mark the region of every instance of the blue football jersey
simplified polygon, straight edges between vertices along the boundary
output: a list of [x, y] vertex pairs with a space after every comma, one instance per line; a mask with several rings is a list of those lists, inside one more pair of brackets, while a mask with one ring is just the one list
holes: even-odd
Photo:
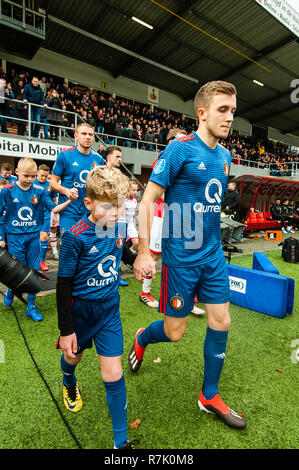
[[46, 191], [47, 191], [47, 194], [51, 199], [56, 198], [58, 197], [58, 193], [51, 189], [50, 187], [50, 183], [47, 179], [44, 183], [39, 182], [36, 177], [34, 184], [38, 185]]
[[207, 146], [200, 138], [197, 133], [193, 132], [183, 138], [171, 142], [166, 148], [156, 164], [150, 177], [151, 181], [165, 188], [165, 197], [162, 239], [162, 259], [164, 264], [176, 266], [193, 266], [205, 263], [223, 255], [220, 224], [222, 197], [227, 187], [231, 157], [230, 152], [219, 144], [213, 149]]
[[[62, 211], [64, 215], [68, 214], [72, 217], [80, 218], [85, 217], [87, 210], [83, 201], [86, 195], [86, 177], [90, 170], [91, 170], [96, 166], [104, 166], [105, 162], [101, 156], [91, 150], [88, 156], [79, 152], [78, 147], [72, 147], [72, 148], [61, 151], [58, 155], [51, 173], [61, 178], [61, 185], [70, 189], [74, 187], [77, 188], [79, 195], [78, 199], [73, 202]], [[59, 194], [58, 204], [64, 203], [67, 199], [65, 195]]]
[[127, 224], [125, 218], [120, 218], [115, 226], [110, 228], [100, 227], [92, 223], [85, 217], [69, 230], [63, 233], [59, 260], [58, 277], [73, 277], [74, 281], [73, 285], [72, 296], [82, 299], [100, 301], [113, 297], [118, 290], [119, 284], [119, 269], [122, 256], [123, 246], [126, 239]]
[[28, 190], [23, 190], [16, 184], [13, 183], [3, 188], [0, 193], [0, 241], [3, 241], [5, 233], [18, 234], [26, 234], [41, 231], [44, 219], [44, 210], [51, 211], [57, 205], [49, 198], [44, 189], [34, 183], [31, 186]]

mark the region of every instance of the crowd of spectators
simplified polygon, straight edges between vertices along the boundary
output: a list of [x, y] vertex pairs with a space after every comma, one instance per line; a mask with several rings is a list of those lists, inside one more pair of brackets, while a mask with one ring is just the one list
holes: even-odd
[[271, 176], [292, 176], [292, 170], [299, 169], [299, 154], [296, 152], [291, 150], [288, 145], [279, 142], [252, 136], [244, 137], [235, 132], [226, 139], [219, 142], [230, 151], [232, 155], [232, 162], [237, 165], [241, 164], [246, 166], [264, 169], [265, 168], [269, 168]]
[[[72, 128], [68, 131], [71, 136], [75, 126], [75, 115], [64, 112], [67, 111], [76, 113], [84, 120], [95, 127], [96, 132], [101, 135], [104, 142], [109, 145], [121, 145], [149, 150], [161, 150], [166, 143], [167, 134], [172, 127], [181, 128], [189, 132], [196, 129], [196, 120], [177, 113], [164, 110], [147, 104], [141, 103], [92, 89], [72, 84], [51, 76], [42, 76], [38, 73], [25, 71], [18, 72], [12, 67], [5, 76], [8, 86], [14, 94], [14, 98], [22, 101], [27, 98], [26, 88], [32, 89], [34, 77], [39, 76], [39, 85], [44, 98], [34, 103], [57, 109], [57, 112], [45, 109], [38, 108], [42, 118], [47, 118], [41, 121], [40, 132], [39, 136], [46, 138], [50, 137], [48, 130], [45, 125], [51, 126], [60, 125]], [[25, 115], [27, 111], [24, 105], [20, 111], [15, 105], [11, 104], [11, 116], [19, 117], [19, 112]], [[22, 134], [24, 130], [21, 125], [17, 132]], [[35, 115], [33, 119], [39, 121], [40, 116]], [[55, 137], [54, 131], [50, 134]]]
[[[40, 137], [57, 139], [59, 135], [59, 128], [54, 126], [64, 126], [69, 128], [67, 133], [73, 138], [75, 123], [75, 114], [70, 114], [65, 111], [76, 112], [80, 119], [84, 120], [93, 126], [105, 144], [161, 151], [167, 143], [166, 136], [172, 127], [184, 129], [189, 133], [197, 128], [196, 120], [172, 111], [168, 111], [149, 105], [70, 83], [56, 77], [43, 75], [31, 70], [19, 70], [11, 65], [6, 75], [0, 68], [0, 78], [6, 79], [7, 87], [10, 91], [10, 96], [23, 102], [11, 104], [6, 114], [12, 117], [20, 117], [24, 119], [28, 116], [26, 101], [31, 101], [28, 97], [28, 91], [32, 92], [33, 82], [37, 76], [39, 81], [37, 85], [42, 95], [38, 100], [38, 104], [43, 105], [32, 118], [40, 122], [39, 126], [32, 128], [33, 136], [37, 133]], [[290, 176], [294, 169], [299, 169], [299, 154], [291, 150], [288, 145], [254, 136], [243, 137], [235, 131], [225, 140], [219, 142], [231, 152], [233, 163], [252, 167], [269, 168], [271, 176]], [[18, 128], [18, 134], [24, 135], [26, 128], [23, 122], [16, 121]], [[5, 132], [5, 123], [1, 119], [2, 132]]]

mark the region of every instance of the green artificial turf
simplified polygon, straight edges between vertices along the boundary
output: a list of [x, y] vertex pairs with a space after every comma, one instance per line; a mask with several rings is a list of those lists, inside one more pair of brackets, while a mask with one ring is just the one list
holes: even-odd
[[[203, 379], [203, 346], [208, 319], [190, 315], [186, 333], [180, 342], [173, 344], [162, 343], [149, 346], [144, 357], [144, 362], [138, 374], [133, 374], [128, 370], [127, 358], [136, 330], [162, 317], [157, 311], [146, 306], [139, 301], [140, 285], [132, 276], [129, 280], [129, 287], [121, 288], [121, 315], [124, 333], [124, 351], [123, 364], [127, 387], [128, 411], [128, 424], [140, 418], [140, 423], [137, 428], [128, 430], [129, 437], [140, 441], [139, 449], [293, 449], [298, 448], [298, 377], [299, 363], [291, 362], [292, 341], [299, 339], [298, 282], [295, 286], [296, 294], [293, 315], [280, 319], [231, 305], [230, 310], [232, 321], [227, 347], [227, 353], [219, 385], [220, 394], [230, 407], [245, 414], [247, 429], [240, 431], [231, 429], [212, 415], [199, 411], [197, 401]], [[76, 449], [77, 445], [61, 417], [27, 350], [12, 310], [0, 305], [0, 340], [4, 346], [5, 356], [0, 364], [0, 449]], [[86, 351], [76, 373], [84, 403], [83, 410], [74, 415], [65, 409], [62, 400], [60, 362], [60, 353], [55, 347], [58, 335], [56, 311], [54, 293], [37, 299], [37, 304], [44, 316], [43, 322], [36, 323], [25, 317], [25, 307], [19, 300], [13, 303], [30, 349], [65, 418], [84, 449], [111, 449], [113, 445], [112, 429], [97, 357], [94, 349]], [[281, 250], [274, 250], [266, 254], [283, 275], [295, 278], [298, 266], [284, 263], [281, 258]], [[252, 254], [233, 258], [231, 263], [252, 268]], [[158, 299], [159, 293], [160, 275], [153, 281], [152, 294]], [[159, 357], [161, 362], [153, 362]]]

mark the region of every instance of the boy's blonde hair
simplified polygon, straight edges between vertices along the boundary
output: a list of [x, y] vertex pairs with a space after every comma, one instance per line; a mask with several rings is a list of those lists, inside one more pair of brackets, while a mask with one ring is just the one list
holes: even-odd
[[25, 157], [20, 159], [17, 166], [18, 170], [26, 171], [27, 170], [37, 170], [37, 166], [35, 161], [31, 158], [29, 158]]
[[117, 206], [120, 200], [126, 197], [130, 190], [129, 180], [118, 168], [109, 168], [105, 166], [97, 166], [88, 173], [86, 180], [86, 196], [92, 200], [108, 200], [112, 205]]
[[217, 94], [237, 95], [237, 91], [234, 85], [228, 82], [217, 80], [219, 81], [212, 81], [207, 83], [200, 88], [197, 93], [194, 100], [194, 106], [195, 114], [197, 114], [199, 108], [203, 107], [207, 109], [213, 96]]
[[129, 179], [129, 182], [130, 186], [135, 185], [137, 185], [137, 187], [139, 186], [138, 181], [137, 182], [136, 178], [133, 178], [133, 177]]

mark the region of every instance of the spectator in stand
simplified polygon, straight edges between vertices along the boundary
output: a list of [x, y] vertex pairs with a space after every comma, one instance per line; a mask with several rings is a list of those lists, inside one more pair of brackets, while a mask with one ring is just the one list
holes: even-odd
[[45, 97], [47, 96], [47, 92], [46, 77], [44, 76], [40, 79], [39, 84], [42, 90]]
[[8, 133], [7, 124], [7, 120], [5, 116], [9, 116], [10, 112], [10, 101], [4, 98], [14, 99], [14, 95], [12, 90], [7, 84], [6, 79], [2, 77], [1, 79], [0, 77], [0, 118], [1, 132], [4, 133]]
[[91, 125], [94, 129], [96, 132], [96, 120], [94, 119], [92, 111], [90, 110], [89, 112], [88, 110], [86, 122]]
[[[23, 101], [23, 90], [21, 90], [21, 93], [16, 98], [18, 101], [14, 103], [15, 111], [15, 117], [21, 119], [28, 121], [28, 107]], [[17, 131], [18, 135], [25, 135], [26, 127], [27, 122], [23, 121], [16, 120], [17, 127]]]
[[34, 105], [42, 105], [47, 107], [46, 100], [45, 102], [45, 97], [39, 83], [38, 77], [33, 76], [31, 83], [27, 84], [24, 88], [23, 97], [23, 101], [27, 103], [31, 103], [31, 120], [36, 122], [36, 124], [32, 124], [31, 132], [33, 137], [37, 138], [39, 134], [40, 128], [40, 124], [38, 124], [40, 121], [40, 107]]
[[123, 140], [118, 138], [121, 137], [124, 135], [124, 128], [122, 126], [121, 122], [117, 121], [116, 122], [114, 130], [114, 134], [117, 138], [116, 140], [116, 144], [122, 146], [123, 144]]
[[98, 152], [101, 157], [105, 160], [106, 160], [106, 150], [104, 149], [103, 144], [100, 143], [98, 148]]
[[[134, 138], [133, 133], [133, 128], [132, 124], [129, 123], [125, 128], [123, 134], [125, 138], [132, 139]], [[125, 145], [130, 148], [132, 147], [133, 141], [131, 140], [125, 140]]]
[[153, 145], [155, 138], [155, 134], [153, 132], [151, 127], [148, 127], [148, 129], [146, 133], [145, 134], [144, 138], [145, 142], [149, 142], [151, 143], [146, 145], [147, 150], [153, 151], [154, 149]]
[[63, 124], [62, 112], [58, 110], [62, 110], [62, 103], [57, 90], [53, 89], [49, 93], [47, 101], [49, 108], [56, 108], [54, 109], [48, 109], [47, 118], [48, 122], [50, 125], [50, 138], [58, 141], [59, 135], [59, 127], [55, 127]]

